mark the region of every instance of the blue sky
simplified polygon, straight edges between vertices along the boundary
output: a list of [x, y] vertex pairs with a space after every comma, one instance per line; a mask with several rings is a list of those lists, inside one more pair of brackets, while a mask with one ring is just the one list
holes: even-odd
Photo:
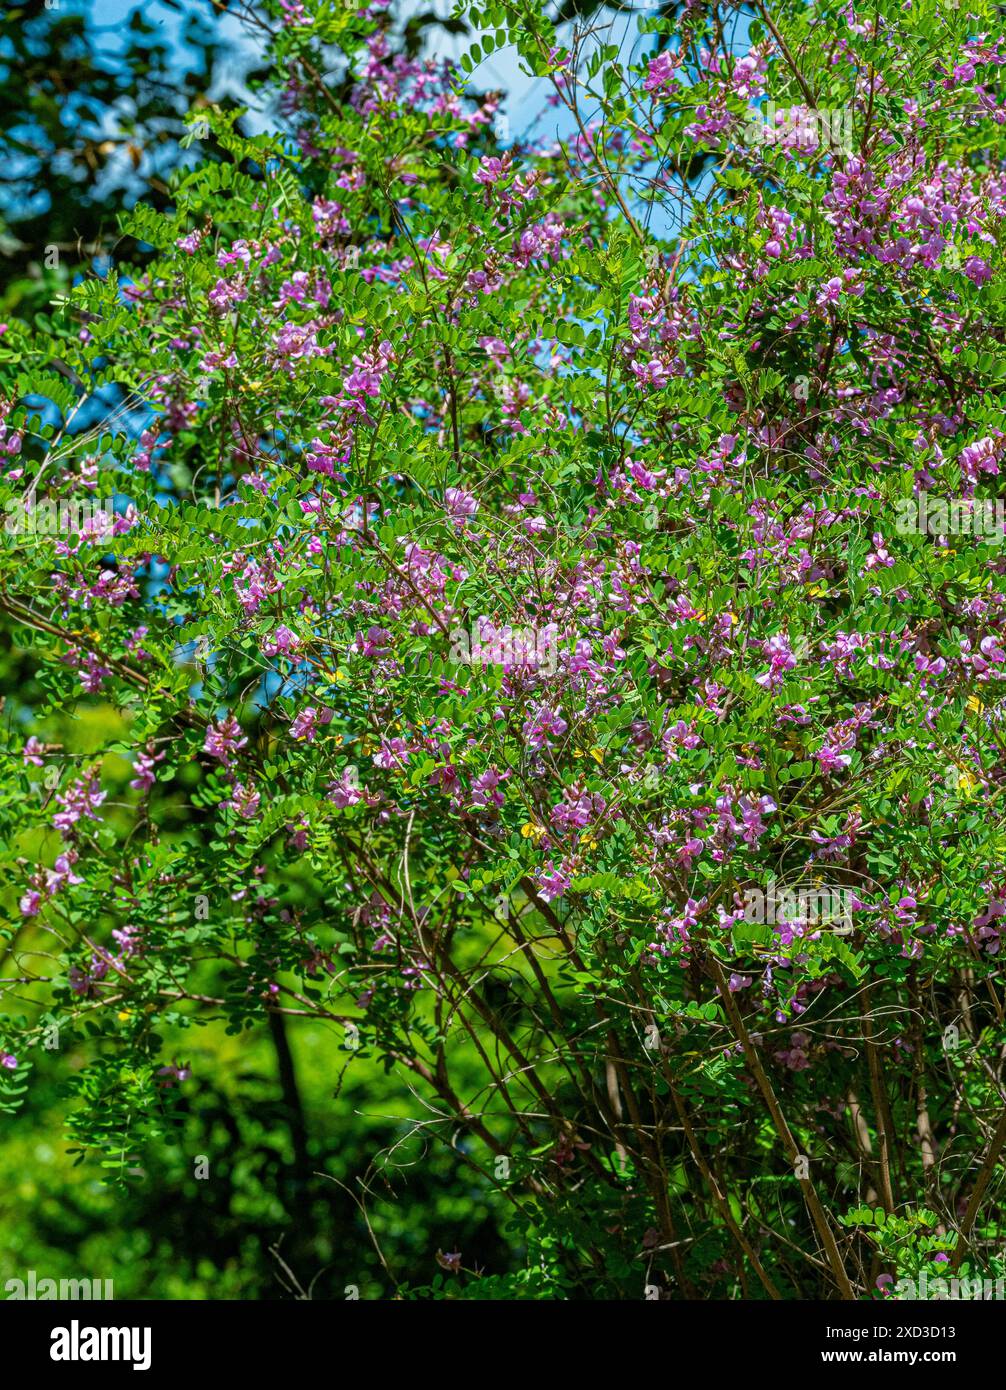
[[[569, 133], [570, 119], [563, 110], [544, 106], [549, 87], [544, 79], [529, 78], [521, 72], [516, 48], [509, 46], [492, 54], [477, 70], [474, 78], [481, 87], [502, 89], [509, 94], [503, 108], [515, 136], [528, 129], [538, 116], [538, 135], [563, 137]], [[589, 20], [593, 38], [587, 41], [586, 49], [604, 43], [618, 44], [620, 60], [625, 64], [637, 60], [652, 39], [637, 35], [637, 19], [648, 12], [656, 14], [658, 6], [638, 3], [632, 11], [616, 8], [602, 8]], [[235, 15], [225, 15], [218, 23], [232, 46], [232, 60], [207, 95], [213, 101], [228, 92], [249, 102], [254, 100], [242, 87], [241, 76], [257, 55], [254, 37]], [[79, 7], [90, 14], [98, 30], [97, 47], [112, 59], [121, 46], [122, 26], [138, 0], [76, 0]], [[181, 47], [184, 17], [155, 0], [144, 5], [144, 18]], [[426, 54], [459, 59], [469, 45], [465, 38], [438, 30], [428, 41]], [[453, 0], [407, 0], [396, 8], [402, 20], [421, 9], [447, 19], [453, 11]], [[212, 14], [211, 0], [199, 0], [187, 8], [198, 13]], [[569, 25], [561, 36], [568, 39]]]

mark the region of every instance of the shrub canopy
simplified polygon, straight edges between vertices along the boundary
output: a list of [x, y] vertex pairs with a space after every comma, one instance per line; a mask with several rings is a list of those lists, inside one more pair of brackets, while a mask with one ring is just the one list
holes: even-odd
[[[51, 316], [2, 326], [0, 606], [8, 641], [30, 656], [37, 699], [11, 691], [0, 835], [9, 920], [0, 1077], [5, 1106], [24, 1097], [37, 1048], [83, 1046], [70, 1124], [76, 1147], [119, 1182], [182, 1105], [191, 1072], [176, 1038], [221, 1016], [238, 1034], [268, 1016], [327, 1023], [332, 1077], [367, 1055], [383, 1059], [431, 1143], [444, 1143], [513, 1222], [515, 1269], [475, 1271], [446, 1251], [436, 1292], [473, 1297], [865, 1297], [926, 1267], [996, 1271], [1004, 1057], [999, 923], [1003, 915], [1006, 615], [999, 483], [1006, 356], [1002, 40], [992, 5], [756, 3], [740, 36], [728, 7], [691, 5], [641, 18], [635, 49], [560, 36], [536, 0], [465, 7], [479, 39], [458, 68], [396, 51], [381, 9], [280, 3], [269, 56], [285, 114], [273, 133], [246, 138], [232, 112], [200, 108], [192, 129], [213, 159], [175, 177], [167, 212], [139, 205], [122, 222], [138, 257], [84, 278]], [[548, 95], [562, 138], [510, 142], [478, 65], [509, 44]], [[111, 705], [120, 718], [99, 747], [79, 742], [91, 710]]]

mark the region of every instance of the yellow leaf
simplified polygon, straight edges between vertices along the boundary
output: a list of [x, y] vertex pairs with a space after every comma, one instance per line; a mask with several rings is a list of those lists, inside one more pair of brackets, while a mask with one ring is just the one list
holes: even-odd
[[588, 750], [577, 748], [574, 749], [574, 757], [581, 758], [589, 756], [595, 760], [599, 765], [603, 763], [604, 754], [602, 749], [596, 746]]

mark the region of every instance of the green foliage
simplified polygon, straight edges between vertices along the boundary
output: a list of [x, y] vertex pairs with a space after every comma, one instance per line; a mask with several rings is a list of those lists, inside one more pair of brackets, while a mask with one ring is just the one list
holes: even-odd
[[[962, 18], [936, 38], [939, 10], [882, 3], [867, 24], [834, 7], [783, 4], [753, 23], [743, 66], [714, 10], [643, 24], [659, 45], [629, 64], [617, 45], [566, 39], [537, 3], [468, 9], [467, 75], [508, 43], [550, 88], [571, 133], [556, 144], [508, 146], [493, 133], [498, 97], [384, 48], [382, 12], [322, 3], [309, 18], [269, 5], [270, 59], [291, 126], [249, 137], [237, 112], [198, 105], [189, 148], [211, 151], [119, 219], [126, 242], [107, 274], [85, 274], [53, 311], [12, 315], [0, 342], [0, 499], [11, 519], [0, 540], [7, 744], [0, 754], [0, 901], [4, 907], [3, 1144], [33, 1121], [64, 1124], [70, 1147], [25, 1179], [45, 1206], [65, 1184], [73, 1198], [74, 1251], [121, 1265], [131, 1242], [106, 1226], [109, 1192], [138, 1220], [143, 1274], [169, 1295], [286, 1295], [420, 1299], [872, 1298], [882, 1277], [991, 1266], [1000, 1234], [1001, 1112], [1006, 623], [1001, 534], [954, 533], [948, 504], [990, 500], [1002, 457], [1002, 194], [995, 113], [961, 106], [1000, 97], [998, 48], [974, 46]], [[151, 1197], [161, 1181], [188, 1213], [208, 1211], [207, 1253]], [[6, 1260], [39, 1250], [39, 1236], [17, 1224]], [[800, 115], [768, 136], [761, 101]], [[921, 501], [945, 510], [938, 526], [912, 521]], [[822, 144], [822, 110], [845, 114]]]

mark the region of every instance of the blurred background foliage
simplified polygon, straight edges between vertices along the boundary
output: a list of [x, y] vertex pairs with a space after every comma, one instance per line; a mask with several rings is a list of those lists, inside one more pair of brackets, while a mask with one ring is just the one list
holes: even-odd
[[[112, 1278], [116, 1298], [374, 1298], [445, 1282], [436, 1253], [462, 1251], [464, 1268], [501, 1276], [525, 1264], [520, 1233], [504, 1230], [513, 1213], [464, 1158], [462, 1140], [376, 1058], [348, 1050], [340, 1028], [279, 1018], [231, 1036], [216, 1022], [163, 1031], [165, 1051], [193, 1073], [174, 1092], [182, 1129], [168, 1132], [144, 1151], [124, 1193], [107, 1187], [94, 1157], [75, 1155], [68, 1134], [64, 1079], [83, 1065], [83, 1050], [36, 1048], [25, 1107], [14, 1116], [0, 1114], [0, 1289], [9, 1278]], [[137, 247], [117, 247], [116, 214], [139, 198], [161, 208], [170, 200], [166, 181], [172, 169], [196, 156], [181, 146], [184, 113], [210, 99], [226, 108], [266, 89], [253, 39], [223, 0], [157, 0], [152, 4], [28, 0], [0, 16], [0, 315], [44, 316], [56, 294], [111, 252], [137, 261]], [[94, 703], [73, 722], [36, 721], [46, 702], [32, 654], [0, 629], [2, 738], [19, 751], [29, 730], [64, 746], [68, 755], [87, 755], [123, 734], [118, 712]], [[402, 42], [414, 52], [437, 31], [458, 31], [419, 9], [405, 20]], [[8, 925], [18, 924], [15, 887], [7, 884], [0, 905]], [[458, 1079], [464, 1083], [480, 1074], [473, 1055], [469, 1079], [458, 1055]], [[193, 1154], [208, 1160], [208, 1179], [196, 1177]], [[31, 948], [30, 927], [18, 933], [18, 949]]]

